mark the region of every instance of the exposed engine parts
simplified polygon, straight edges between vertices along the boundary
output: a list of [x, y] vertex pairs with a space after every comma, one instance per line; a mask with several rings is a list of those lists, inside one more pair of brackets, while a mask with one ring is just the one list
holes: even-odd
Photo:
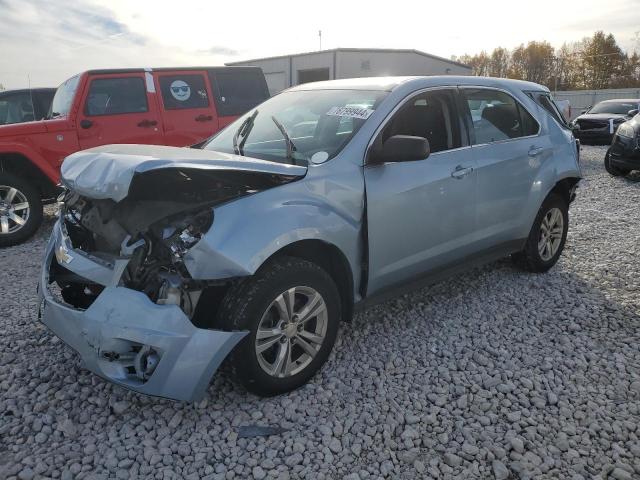
[[[148, 227], [144, 232], [128, 230], [124, 225], [129, 224], [131, 212], [127, 212], [110, 200], [97, 200], [89, 201], [75, 194], [68, 193], [59, 201], [60, 214], [73, 246], [107, 262], [124, 257], [131, 258], [121, 278], [122, 286], [143, 292], [154, 302], [164, 305], [178, 305], [190, 318], [193, 314], [201, 293], [210, 283], [192, 279], [183, 262], [184, 254], [197, 243], [213, 222], [213, 211], [211, 207], [201, 207], [195, 211], [191, 208], [157, 221]], [[102, 290], [101, 286], [92, 283], [67, 271], [57, 264], [54, 278], [62, 290], [62, 295], [66, 302], [78, 308], [87, 308]], [[151, 204], [142, 207], [152, 209]]]

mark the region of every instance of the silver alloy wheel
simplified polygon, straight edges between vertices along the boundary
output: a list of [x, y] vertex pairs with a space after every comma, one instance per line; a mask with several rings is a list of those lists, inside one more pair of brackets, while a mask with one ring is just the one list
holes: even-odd
[[328, 321], [328, 312], [326, 304], [323, 298], [315, 289], [305, 286], [298, 286], [289, 289], [279, 295], [268, 307], [260, 320], [256, 336], [255, 349], [260, 366], [270, 376], [281, 378], [293, 376], [300, 372], [310, 364], [321, 348], [326, 337]]
[[4, 185], [0, 185], [0, 235], [12, 234], [18, 231], [26, 224], [30, 214], [30, 207], [26, 196], [19, 190], [14, 187]]
[[538, 251], [543, 261], [548, 261], [555, 256], [561, 244], [564, 228], [564, 218], [560, 208], [554, 207], [547, 212], [544, 216], [541, 223], [539, 240], [538, 245]]

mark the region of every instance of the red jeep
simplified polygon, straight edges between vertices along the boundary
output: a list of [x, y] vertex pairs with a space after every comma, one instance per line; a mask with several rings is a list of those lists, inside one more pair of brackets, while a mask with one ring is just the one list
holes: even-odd
[[268, 97], [269, 92], [261, 69], [256, 67], [196, 67], [190, 68], [95, 70], [84, 72], [69, 79], [57, 88], [48, 116], [43, 120], [11, 125], [0, 126], [0, 247], [15, 244], [28, 238], [35, 232], [42, 220], [42, 204], [55, 200], [60, 166], [65, 157], [77, 151], [105, 144], [157, 144], [175, 146], [186, 146], [201, 142]]

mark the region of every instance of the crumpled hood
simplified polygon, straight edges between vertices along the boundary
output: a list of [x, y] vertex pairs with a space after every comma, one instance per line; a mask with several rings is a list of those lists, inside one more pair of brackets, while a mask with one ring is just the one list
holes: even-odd
[[68, 156], [64, 161], [61, 168], [61, 178], [63, 185], [83, 196], [98, 200], [109, 199], [119, 202], [128, 196], [133, 181], [147, 173], [171, 169], [175, 171], [176, 179], [182, 179], [188, 171], [190, 175], [199, 170], [212, 177], [218, 172], [222, 175], [237, 174], [250, 183], [252, 178], [261, 183], [271, 180], [275, 183], [285, 183], [306, 174], [306, 167], [284, 164], [206, 150], [150, 145], [107, 145], [81, 151]]

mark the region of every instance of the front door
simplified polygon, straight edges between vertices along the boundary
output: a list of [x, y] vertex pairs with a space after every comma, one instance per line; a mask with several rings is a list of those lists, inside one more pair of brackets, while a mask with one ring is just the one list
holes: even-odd
[[154, 73], [162, 99], [162, 114], [166, 144], [174, 146], [187, 146], [201, 142], [211, 136], [218, 131], [218, 119], [214, 109], [213, 100], [207, 85], [206, 71], [190, 71], [160, 72]]
[[365, 166], [369, 255], [369, 268], [368, 295], [437, 269], [462, 258], [471, 252], [475, 225], [475, 203], [476, 175], [474, 162], [457, 106], [457, 93], [455, 89], [438, 89], [419, 94], [407, 101], [387, 124], [376, 141], [383, 142], [392, 135], [408, 135], [426, 137], [430, 144], [431, 152], [428, 158], [416, 161]]
[[77, 128], [80, 147], [84, 149], [106, 144], [163, 144], [164, 142], [155, 94], [147, 91], [144, 73], [93, 75], [89, 79], [88, 90], [78, 116]]

